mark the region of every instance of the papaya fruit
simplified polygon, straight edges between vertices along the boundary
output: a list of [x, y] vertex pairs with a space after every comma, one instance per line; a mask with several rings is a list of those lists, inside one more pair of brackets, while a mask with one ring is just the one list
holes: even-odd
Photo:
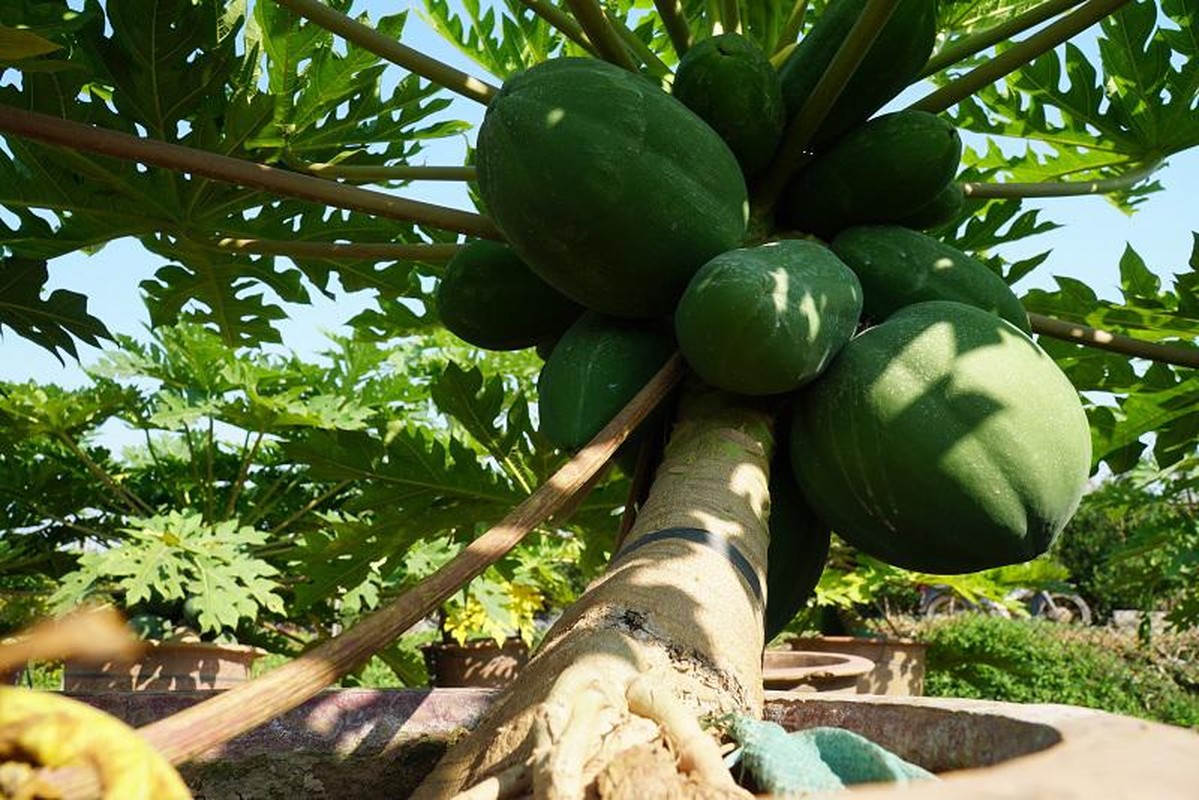
[[669, 329], [659, 322], [615, 318], [587, 311], [570, 327], [554, 347], [543, 367], [538, 380], [540, 430], [549, 442], [560, 449], [575, 450], [586, 444], [619, 412], [674, 353], [676, 346]]
[[[818, 152], [866, 120], [916, 79], [932, 52], [936, 34], [936, 0], [900, 0], [896, 7], [811, 140], [811, 146]], [[807, 100], [866, 5], [866, 0], [832, 0], [810, 30], [778, 69], [788, 119], [793, 118]]]
[[1046, 550], [1077, 508], [1091, 468], [1091, 441], [1087, 418], [1075, 389], [1050, 358], [1021, 330], [987, 311], [952, 301], [932, 301], [908, 306], [851, 340], [824, 375], [798, 395], [789, 444], [794, 474], [813, 509], [841, 538], [869, 554], [906, 569], [945, 574], [975, 571], [1032, 559]]
[[548, 283], [581, 305], [613, 316], [650, 317], [669, 314], [695, 271], [714, 256], [742, 244], [748, 217], [747, 188], [736, 159], [722, 139], [684, 104], [644, 78], [594, 58], [564, 58], [548, 60], [510, 78], [489, 104], [477, 137], [478, 187], [487, 211], [519, 256]]
[[960, 302], [997, 314], [1030, 335], [1031, 329], [1027, 314], [1019, 300], [1005, 282], [988, 267], [959, 250], [928, 235], [897, 225], [853, 226], [841, 232], [831, 243], [831, 248], [862, 282], [864, 315], [875, 321], [882, 321], [902, 307], [929, 300], [948, 300]]
[[763, 395], [788, 392], [817, 377], [854, 332], [862, 309], [862, 289], [856, 276], [827, 247], [807, 240], [786, 240], [730, 251], [711, 260], [696, 273], [680, 300], [675, 313], [675, 332], [680, 348], [693, 370], [709, 384], [742, 394]]
[[[831, 529], [821, 521], [804, 498], [791, 473], [789, 457], [786, 446], [779, 446], [772, 461], [768, 487], [770, 498], [768, 525], [770, 538], [767, 557], [767, 601], [765, 615], [765, 638], [767, 642], [776, 637], [805, 605], [813, 594], [826, 562], [831, 540]], [[779, 442], [786, 442], [785, 436], [779, 435]]]
[[961, 184], [951, 180], [931, 201], [910, 214], [900, 219], [898, 223], [906, 227], [919, 230], [929, 230], [940, 227], [956, 220], [963, 211], [965, 204], [965, 195]]
[[948, 122], [932, 114], [919, 111], [903, 111], [877, 117], [848, 134], [832, 148], [812, 161], [788, 184], [780, 200], [779, 216], [786, 225], [828, 239], [849, 225], [877, 222], [894, 222], [913, 213], [934, 199], [954, 177], [961, 157], [962, 143], [957, 130]]
[[465, 245], [448, 262], [437, 291], [438, 312], [445, 327], [461, 339], [480, 348], [498, 351], [524, 349], [561, 334], [583, 313], [584, 309], [558, 292], [538, 276], [505, 244], [478, 239]]
[[746, 178], [756, 176], [770, 162], [782, 137], [786, 120], [778, 74], [758, 44], [736, 33], [727, 33], [708, 38], [693, 45], [680, 60], [672, 86], [672, 94], [693, 111], [721, 136], [736, 157]]

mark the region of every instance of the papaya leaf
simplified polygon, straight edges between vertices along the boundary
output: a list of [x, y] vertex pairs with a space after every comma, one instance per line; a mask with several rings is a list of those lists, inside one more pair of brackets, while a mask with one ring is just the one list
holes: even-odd
[[464, 0], [453, 5], [462, 7], [462, 14], [456, 13], [447, 0], [424, 0], [424, 19], [434, 30], [492, 75], [504, 80], [515, 72], [528, 68], [552, 55], [563, 53], [569, 40], [540, 17], [515, 0], [483, 6], [479, 0]]
[[78, 353], [75, 343], [76, 339], [97, 347], [101, 339], [111, 340], [112, 336], [102, 322], [87, 312], [87, 299], [84, 295], [64, 289], [58, 289], [43, 297], [44, 288], [49, 276], [45, 262], [19, 258], [0, 258], [0, 332], [6, 327], [23, 337], [50, 351], [62, 362], [61, 351], [77, 359]]
[[[1112, 179], [1130, 170], [1154, 165], [1173, 154], [1199, 144], [1199, 117], [1195, 113], [1199, 87], [1199, 43], [1193, 29], [1194, 9], [1188, 0], [1163, 0], [1160, 11], [1154, 0], [1134, 0], [1101, 22], [1098, 40], [1102, 75], [1080, 47], [1067, 43], [1061, 52], [1049, 51], [1006, 78], [1005, 85], [990, 85], [962, 103], [950, 114], [959, 126], [983, 133], [1027, 139], [1039, 145], [1004, 173], [1008, 180], [1021, 182]], [[1156, 183], [1143, 181], [1111, 196], [1119, 208], [1130, 212], [1149, 193], [1161, 188]]]
[[437, 407], [456, 421], [507, 474], [509, 478], [530, 492], [538, 478], [524, 460], [525, 451], [518, 446], [530, 433], [527, 403], [521, 393], [509, 398], [502, 379], [495, 375], [485, 378], [478, 366], [466, 371], [452, 360], [430, 386], [430, 394]]
[[48, 40], [32, 31], [0, 25], [0, 62], [13, 62], [47, 54], [61, 49], [61, 45]]

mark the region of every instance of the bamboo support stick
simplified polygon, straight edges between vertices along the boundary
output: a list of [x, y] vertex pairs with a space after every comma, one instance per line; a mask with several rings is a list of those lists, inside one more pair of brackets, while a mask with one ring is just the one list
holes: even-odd
[[[686, 372], [682, 357], [676, 353], [604, 429], [538, 489], [439, 570], [351, 628], [276, 670], [140, 729], [141, 734], [173, 764], [183, 763], [305, 702], [427, 616], [458, 589], [512, 549], [528, 532], [571, 504], [577, 494], [609, 460], [635, 427], [665, 398]], [[79, 789], [95, 782], [91, 770], [74, 769], [44, 772], [66, 800], [93, 800]]]
[[790, 177], [804, 161], [806, 148], [898, 4], [898, 0], [867, 0], [865, 7], [807, 100], [789, 124], [783, 142], [754, 193], [755, 214], [767, 213], [773, 207]]
[[316, 0], [274, 0], [279, 4], [318, 25], [365, 49], [434, 83], [467, 98], [486, 105], [498, 91], [496, 87], [409, 47], [355, 20]]
[[691, 34], [682, 9], [680, 0], [654, 0], [655, 7], [667, 31], [678, 57], [681, 58], [687, 51], [691, 44]]
[[597, 58], [601, 56], [583, 29], [575, 19], [547, 0], [519, 0], [523, 4], [561, 33]]
[[489, 219], [480, 215], [341, 184], [329, 180], [192, 148], [114, 131], [0, 104], [0, 133], [12, 134], [44, 143], [136, 162], [341, 208], [356, 210], [387, 218], [402, 220], [479, 237], [502, 240], [502, 236]]
[[932, 92], [909, 106], [909, 110], [918, 110], [934, 113], [943, 112], [980, 89], [1002, 78], [1095, 24], [1124, 5], [1130, 0], [1089, 0], [1066, 16], [1026, 39], [1012, 46], [980, 66]]
[[1167, 364], [1191, 368], [1199, 368], [1199, 349], [1189, 348], [1144, 341], [1135, 338], [1098, 329], [1085, 325], [1061, 320], [1035, 313], [1028, 314], [1032, 330], [1036, 333], [1076, 344]]
[[459, 181], [472, 182], [477, 180], [477, 169], [473, 166], [440, 166], [404, 165], [384, 166], [350, 165], [335, 163], [305, 163], [297, 165], [305, 171], [318, 176], [333, 179], [342, 179], [357, 182], [370, 182], [396, 180], [429, 181]]
[[1080, 196], [1110, 193], [1125, 190], [1148, 178], [1161, 167], [1163, 162], [1160, 160], [1126, 172], [1116, 177], [1091, 181], [1053, 181], [1022, 183], [967, 182], [962, 184], [963, 193], [968, 197], [981, 199], [1002, 198], [1039, 198]]
[[576, 19], [605, 60], [634, 72], [638, 71], [637, 66], [618, 34], [610, 24], [598, 0], [566, 0]]
[[927, 77], [1010, 38], [1026, 31], [1080, 4], [1083, 0], [1046, 0], [1046, 1], [1000, 24], [968, 36], [943, 48], [940, 52], [933, 55], [922, 70], [920, 77]]
[[407, 260], [418, 260], [438, 263], [448, 261], [461, 248], [458, 244], [392, 243], [351, 243], [222, 238], [214, 242], [218, 249], [248, 253], [303, 258], [333, 259], [337, 260], [368, 259], [378, 261]]

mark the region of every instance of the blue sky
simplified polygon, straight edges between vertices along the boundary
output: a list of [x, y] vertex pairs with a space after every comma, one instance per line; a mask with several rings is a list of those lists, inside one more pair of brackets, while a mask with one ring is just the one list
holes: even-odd
[[[1047, 218], [1063, 224], [1063, 228], [1012, 247], [1003, 253], [1013, 259], [1052, 248], [1050, 259], [1017, 288], [1052, 287], [1052, 275], [1066, 275], [1083, 280], [1105, 296], [1116, 297], [1118, 258], [1129, 243], [1162, 275], [1185, 270], [1191, 247], [1191, 231], [1199, 228], [1199, 213], [1193, 198], [1193, 187], [1199, 184], [1199, 150], [1174, 156], [1158, 176], [1166, 190], [1154, 195], [1130, 218], [1099, 197], [1051, 199], [1038, 203]], [[146, 252], [133, 239], [113, 242], [94, 256], [75, 254], [51, 262], [51, 288], [67, 288], [87, 294], [91, 310], [115, 332], [145, 338], [148, 318], [140, 299], [138, 284], [162, 265], [161, 259]], [[289, 308], [290, 319], [281, 324], [284, 347], [306, 356], [320, 352], [325, 342], [323, 330], [337, 330], [341, 322], [371, 303], [363, 293], [327, 300], [315, 292], [313, 305]], [[86, 380], [80, 365], [70, 360], [63, 366], [49, 353], [7, 332], [0, 342], [0, 380], [33, 380], [77, 386]], [[405, 39], [408, 44], [474, 74], [482, 74], [478, 67], [438, 38], [412, 14]], [[445, 205], [469, 207], [460, 185], [417, 184], [408, 193]], [[428, 164], [462, 163], [462, 140], [436, 144], [424, 153]], [[468, 101], [457, 101], [449, 113], [457, 118], [479, 120], [482, 108]], [[375, 17], [380, 13], [392, 13], [401, 3], [373, 1], [359, 4]], [[101, 351], [82, 345], [82, 366], [96, 362]], [[402, 3], [412, 9], [420, 4]]]

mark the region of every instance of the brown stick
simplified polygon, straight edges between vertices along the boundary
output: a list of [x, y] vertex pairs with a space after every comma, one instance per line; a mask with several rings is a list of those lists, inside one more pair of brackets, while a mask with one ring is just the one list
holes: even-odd
[[1199, 349], [1188, 348], [1149, 342], [1075, 323], [1065, 321], [1034, 313], [1028, 313], [1032, 330], [1039, 334], [1086, 346], [1182, 367], [1199, 368]]
[[[456, 591], [512, 549], [531, 530], [571, 502], [577, 492], [603, 467], [631, 432], [679, 382], [686, 370], [681, 356], [676, 354], [596, 437], [523, 502], [431, 576], [341, 634], [268, 674], [140, 729], [141, 734], [172, 763], [182, 763], [297, 706], [340, 678], [429, 614]], [[77, 792], [90, 776], [85, 770], [55, 773], [55, 786], [69, 799], [88, 797]]]
[[498, 91], [496, 87], [419, 52], [315, 0], [274, 0], [279, 4], [320, 26], [387, 60], [462, 96], [486, 105]]
[[0, 132], [20, 136], [44, 143], [198, 175], [216, 180], [388, 218], [403, 220], [490, 239], [503, 239], [491, 220], [480, 215], [377, 192], [214, 153], [114, 131], [0, 104]]
[[222, 238], [214, 243], [219, 249], [250, 253], [305, 258], [344, 259], [372, 259], [377, 261], [406, 260], [410, 259], [434, 262], [448, 261], [461, 246], [454, 244], [352, 243], [342, 243]]

